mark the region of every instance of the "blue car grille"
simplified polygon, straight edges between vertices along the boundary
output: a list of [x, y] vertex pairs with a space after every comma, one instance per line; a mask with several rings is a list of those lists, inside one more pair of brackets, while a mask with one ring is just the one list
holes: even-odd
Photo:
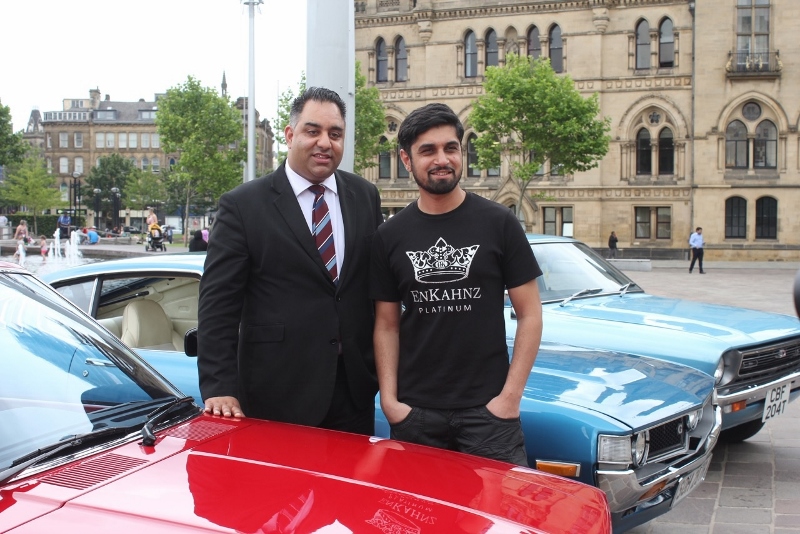
[[739, 370], [738, 377], [731, 385], [732, 390], [738, 390], [767, 383], [800, 369], [800, 339], [794, 339], [789, 341], [744, 349], [740, 350], [742, 356], [742, 360]]
[[686, 428], [684, 418], [682, 417], [667, 422], [649, 430], [649, 435], [648, 462], [660, 459], [672, 455], [677, 452], [682, 452], [686, 450]]

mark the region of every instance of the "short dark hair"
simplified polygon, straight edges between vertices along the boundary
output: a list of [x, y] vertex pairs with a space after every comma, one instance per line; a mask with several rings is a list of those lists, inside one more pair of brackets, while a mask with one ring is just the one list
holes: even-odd
[[398, 131], [398, 141], [399, 145], [406, 153], [410, 155], [411, 147], [419, 136], [432, 128], [443, 125], [453, 126], [460, 143], [464, 134], [464, 128], [458, 117], [449, 106], [441, 103], [432, 103], [412, 111], [403, 121]]
[[306, 103], [310, 100], [321, 102], [329, 102], [335, 104], [341, 113], [342, 119], [346, 119], [346, 104], [336, 92], [326, 88], [320, 87], [308, 87], [292, 101], [290, 112], [290, 126], [295, 127], [304, 108]]
[[701, 231], [702, 229], [702, 227], [698, 227], [700, 226], [696, 227], [696, 231]]

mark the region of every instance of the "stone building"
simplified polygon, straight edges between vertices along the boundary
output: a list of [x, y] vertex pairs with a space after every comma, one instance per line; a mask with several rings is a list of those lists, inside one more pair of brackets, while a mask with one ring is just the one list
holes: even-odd
[[[163, 151], [155, 120], [160, 94], [156, 94], [153, 101], [146, 101], [142, 98], [135, 102], [115, 101], [107, 94], [102, 100], [99, 89], [91, 89], [87, 99], [63, 99], [63, 111], [47, 111], [37, 123], [39, 135], [43, 141], [45, 159], [48, 171], [56, 176], [56, 181], [61, 190], [63, 200], [82, 209], [88, 208], [83, 200], [75, 203], [75, 186], [82, 183], [100, 158], [115, 153], [129, 159], [134, 166], [142, 170], [158, 173], [166, 166], [174, 165], [179, 157], [174, 154], [167, 154]], [[257, 123], [257, 172], [263, 173], [272, 167], [272, 132], [268, 122], [265, 118]], [[125, 224], [129, 224], [129, 217], [141, 217], [142, 213], [125, 211]], [[246, 98], [238, 98], [236, 107], [243, 110]], [[223, 74], [222, 91], [226, 96], [227, 85]], [[35, 118], [36, 111], [31, 116], [29, 130]], [[246, 131], [246, 116], [242, 122]]]
[[[685, 258], [688, 237], [696, 226], [703, 226], [709, 259], [800, 260], [800, 213], [792, 208], [800, 199], [800, 138], [797, 129], [800, 118], [800, 47], [791, 36], [800, 26], [800, 2], [767, 0], [505, 0], [365, 0], [356, 2], [356, 55], [370, 84], [379, 87], [387, 114], [385, 138], [394, 139], [399, 124], [412, 109], [437, 100], [451, 106], [465, 123], [463, 183], [468, 190], [512, 207], [520, 194], [505, 162], [499, 169], [476, 169], [468, 165], [476, 161], [469, 118], [473, 100], [483, 93], [482, 82], [486, 67], [504, 64], [507, 53], [548, 57], [555, 71], [569, 76], [584, 96], [598, 93], [602, 116], [611, 117], [611, 141], [608, 153], [593, 170], [566, 176], [547, 163], [528, 188], [529, 193], [543, 193], [548, 200], [525, 200], [521, 207], [523, 223], [532, 232], [573, 236], [601, 249], [615, 230], [625, 257]], [[394, 153], [384, 153], [366, 176], [378, 185], [386, 211], [391, 214], [416, 198], [416, 187]]]

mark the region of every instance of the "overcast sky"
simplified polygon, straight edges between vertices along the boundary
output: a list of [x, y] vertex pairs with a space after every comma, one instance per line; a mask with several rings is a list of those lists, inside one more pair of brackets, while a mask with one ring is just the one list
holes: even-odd
[[[219, 89], [225, 70], [229, 97], [247, 96], [249, 16], [248, 6], [236, 0], [0, 0], [0, 102], [11, 109], [14, 132], [25, 128], [32, 109], [37, 108], [42, 112], [61, 110], [63, 98], [88, 98], [90, 89], [96, 88], [115, 101], [153, 100], [154, 95], [182, 83], [191, 75], [204, 85]], [[306, 0], [265, 0], [257, 9], [255, 19], [255, 105], [262, 118], [274, 119], [279, 90], [296, 89], [306, 63]]]

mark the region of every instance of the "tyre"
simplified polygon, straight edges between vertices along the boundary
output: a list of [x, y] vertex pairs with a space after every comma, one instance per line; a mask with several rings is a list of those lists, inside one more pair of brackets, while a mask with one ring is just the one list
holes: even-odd
[[748, 439], [754, 436], [763, 428], [764, 424], [760, 419], [758, 419], [721, 431], [720, 439], [729, 443], [738, 443]]

